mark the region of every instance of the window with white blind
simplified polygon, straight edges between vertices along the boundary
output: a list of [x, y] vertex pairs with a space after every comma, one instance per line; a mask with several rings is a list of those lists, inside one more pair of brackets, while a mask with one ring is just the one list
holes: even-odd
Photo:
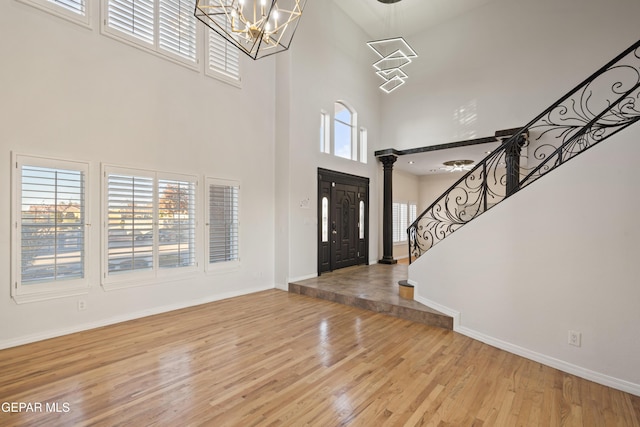
[[409, 216], [408, 221], [408, 228], [412, 224], [414, 223], [417, 218], [417, 205], [414, 203], [409, 203], [409, 207], [408, 212]]
[[158, 179], [159, 199], [158, 215], [159, 219], [158, 228], [159, 250], [159, 268], [178, 268], [186, 266], [192, 266], [196, 265], [195, 252], [195, 234], [196, 230], [195, 223], [196, 212], [195, 211], [196, 187], [194, 182], [172, 179]]
[[90, 27], [90, 21], [89, 10], [90, 2], [87, 0], [20, 0], [20, 1], [72, 22], [79, 24], [86, 27]]
[[240, 259], [239, 254], [239, 196], [240, 186], [238, 182], [208, 178], [207, 182], [208, 194], [208, 206], [206, 223], [208, 240], [207, 251], [208, 264], [211, 269], [221, 265], [232, 265], [238, 263]]
[[105, 254], [103, 279], [105, 284], [128, 282], [147, 278], [152, 279], [170, 272], [178, 272], [195, 269], [196, 265], [196, 178], [189, 176], [178, 176], [157, 172], [127, 169], [105, 166], [104, 171], [105, 212], [104, 229]]
[[152, 52], [157, 53], [194, 68], [197, 63], [197, 30], [193, 3], [186, 0], [103, 0], [104, 8], [103, 33], [135, 45]]
[[[206, 65], [205, 70], [206, 74], [212, 77], [224, 80], [235, 85], [239, 85], [240, 81], [240, 50], [227, 41], [221, 36], [211, 29], [207, 29], [207, 36]], [[220, 25], [230, 25], [224, 21]]]
[[85, 293], [88, 286], [86, 271], [87, 262], [86, 243], [86, 229], [87, 225], [85, 188], [87, 187], [88, 164], [35, 157], [16, 155], [14, 161], [12, 201], [13, 211], [12, 255], [14, 267], [12, 271], [12, 295], [17, 302], [24, 302]]
[[393, 242], [396, 243], [407, 242], [407, 227], [414, 222], [417, 217], [417, 205], [411, 202], [407, 203], [392, 203]]

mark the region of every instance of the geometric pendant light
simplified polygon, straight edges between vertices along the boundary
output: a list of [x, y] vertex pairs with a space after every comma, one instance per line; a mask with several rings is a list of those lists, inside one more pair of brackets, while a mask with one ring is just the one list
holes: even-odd
[[368, 42], [367, 45], [378, 55], [378, 60], [373, 65], [377, 75], [385, 81], [379, 86], [385, 93], [389, 93], [403, 85], [408, 77], [403, 68], [412, 62], [412, 60], [418, 56], [411, 46], [401, 37], [387, 39]]

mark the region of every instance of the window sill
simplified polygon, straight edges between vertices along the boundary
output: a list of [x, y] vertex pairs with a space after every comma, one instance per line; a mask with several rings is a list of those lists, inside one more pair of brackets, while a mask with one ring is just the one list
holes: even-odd
[[241, 78], [236, 78], [230, 75], [220, 72], [213, 70], [205, 70], [205, 75], [210, 78], [227, 84], [234, 87], [241, 89], [242, 87]]
[[86, 295], [89, 291], [88, 287], [83, 287], [81, 288], [64, 290], [52, 292], [38, 292], [15, 295], [13, 295], [14, 301], [18, 304], [30, 303], [62, 298], [75, 296]]
[[228, 262], [223, 262], [211, 264], [207, 265], [206, 274], [208, 275], [212, 275], [230, 272], [236, 271], [240, 270], [241, 266], [241, 261], [226, 261]]
[[89, 9], [90, 5], [89, 2], [85, 5], [86, 9], [85, 14], [76, 13], [61, 6], [55, 4], [46, 0], [17, 0], [22, 3], [35, 8], [82, 27], [89, 30], [92, 30], [90, 10]]

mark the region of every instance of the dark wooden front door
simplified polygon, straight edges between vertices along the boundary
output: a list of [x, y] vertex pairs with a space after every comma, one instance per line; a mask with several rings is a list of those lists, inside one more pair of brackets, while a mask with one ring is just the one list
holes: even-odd
[[368, 263], [368, 193], [369, 179], [326, 170], [319, 168], [318, 177], [318, 274], [324, 272], [355, 265]]

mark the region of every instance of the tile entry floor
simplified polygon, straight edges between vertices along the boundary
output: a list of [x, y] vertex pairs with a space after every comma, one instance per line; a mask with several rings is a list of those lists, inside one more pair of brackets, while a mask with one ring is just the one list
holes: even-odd
[[400, 298], [398, 281], [408, 279], [408, 266], [404, 264], [387, 265], [383, 264], [374, 264], [367, 266], [353, 266], [326, 273], [314, 278], [289, 283], [289, 292], [305, 295], [382, 313], [430, 325], [449, 329], [453, 329], [453, 318], [428, 307], [416, 301]]

